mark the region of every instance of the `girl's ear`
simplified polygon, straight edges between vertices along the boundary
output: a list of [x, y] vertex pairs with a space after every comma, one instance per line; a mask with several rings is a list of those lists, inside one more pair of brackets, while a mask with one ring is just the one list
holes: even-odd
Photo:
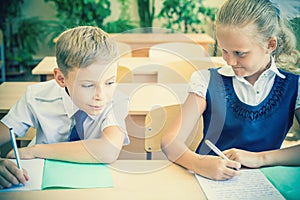
[[268, 41], [268, 49], [269, 53], [272, 53], [277, 47], [277, 41], [276, 37], [272, 36]]
[[62, 87], [66, 87], [66, 79], [64, 75], [59, 68], [54, 68], [53, 73], [54, 73], [54, 77], [57, 83]]

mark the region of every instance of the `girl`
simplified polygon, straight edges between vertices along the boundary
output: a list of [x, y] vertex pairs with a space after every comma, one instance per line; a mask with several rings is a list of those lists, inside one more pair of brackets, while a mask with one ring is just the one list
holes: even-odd
[[[190, 92], [182, 108], [181, 112], [176, 119], [173, 126], [164, 136], [162, 140], [162, 148], [169, 159], [199, 174], [212, 179], [223, 180], [231, 178], [239, 173], [238, 169], [243, 165], [251, 167], [258, 167], [266, 165], [285, 164], [300, 164], [299, 158], [295, 161], [296, 155], [299, 150], [299, 146], [284, 151], [279, 149], [292, 124], [294, 115], [300, 121], [300, 109], [299, 80], [298, 76], [278, 68], [279, 65], [289, 69], [298, 64], [299, 54], [295, 48], [295, 38], [291, 31], [287, 28], [277, 6], [268, 0], [227, 0], [219, 11], [216, 22], [216, 36], [224, 59], [228, 65], [222, 68], [195, 72], [192, 76], [190, 82]], [[195, 153], [188, 149], [185, 140], [200, 116], [203, 116], [204, 124], [204, 137]], [[204, 143], [204, 139], [209, 139], [226, 154], [232, 160], [226, 160], [210, 154], [214, 154]], [[276, 161], [272, 158], [286, 153], [290, 155], [289, 160]], [[262, 153], [264, 158], [268, 155], [270, 159], [262, 159]]]

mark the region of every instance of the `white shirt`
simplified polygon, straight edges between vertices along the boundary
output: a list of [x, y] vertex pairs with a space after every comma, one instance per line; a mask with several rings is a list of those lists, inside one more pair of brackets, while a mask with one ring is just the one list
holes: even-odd
[[[273, 86], [275, 80], [276, 74], [281, 78], [285, 79], [285, 75], [279, 72], [273, 59], [270, 68], [264, 71], [257, 80], [253, 86], [246, 80], [242, 77], [236, 76], [234, 72], [230, 66], [225, 66], [219, 69], [218, 73], [224, 76], [232, 77], [233, 83], [233, 87], [237, 96], [238, 96], [239, 100], [248, 105], [255, 106], [259, 104], [267, 97], [271, 90]], [[193, 73], [190, 80], [190, 87], [189, 92], [195, 93], [205, 99], [210, 78], [210, 72], [207, 70], [202, 70]], [[298, 80], [298, 92], [295, 109], [300, 108], [300, 80]]]
[[[37, 132], [36, 137], [36, 143], [43, 144], [69, 141], [69, 136], [72, 129], [75, 124], [75, 121], [73, 116], [78, 109], [64, 89], [57, 84], [55, 80], [50, 80], [52, 81], [43, 82], [29, 86], [25, 94], [21, 98], [10, 110], [6, 116], [1, 119], [1, 122], [5, 124], [7, 127], [14, 128], [14, 132], [20, 137], [24, 137], [26, 132], [29, 127], [35, 127]], [[119, 92], [116, 91], [113, 99], [100, 115], [87, 117], [83, 124], [84, 130], [84, 139], [98, 138], [106, 127], [113, 126], [119, 126], [125, 134], [124, 146], [125, 145], [129, 144], [129, 140], [127, 132], [126, 132], [125, 119], [128, 113], [128, 105], [129, 101], [127, 97]]]

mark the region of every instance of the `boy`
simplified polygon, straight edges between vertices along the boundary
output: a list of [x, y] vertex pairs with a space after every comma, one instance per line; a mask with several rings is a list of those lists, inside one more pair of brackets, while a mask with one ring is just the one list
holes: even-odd
[[[127, 145], [129, 141], [127, 134], [124, 120], [127, 115], [128, 99], [119, 92], [115, 91], [115, 84], [117, 68], [118, 49], [115, 43], [99, 28], [87, 26], [82, 26], [65, 31], [60, 35], [56, 45], [56, 55], [58, 68], [54, 68], [54, 80], [33, 85], [29, 87], [26, 93], [1, 121], [0, 126], [0, 145], [10, 140], [8, 128], [13, 128], [17, 137], [23, 137], [29, 127], [35, 127], [37, 131], [36, 138], [36, 144], [32, 146], [18, 149], [21, 159], [44, 158], [62, 160], [75, 162], [96, 163], [109, 163], [113, 162], [118, 158], [122, 145]], [[0, 186], [7, 187], [20, 182], [25, 183], [24, 179], [17, 170], [3, 170], [6, 172], [0, 171]], [[14, 158], [13, 151], [8, 153], [7, 157]], [[8, 167], [7, 161], [3, 162]], [[27, 178], [26, 172], [24, 175]]]

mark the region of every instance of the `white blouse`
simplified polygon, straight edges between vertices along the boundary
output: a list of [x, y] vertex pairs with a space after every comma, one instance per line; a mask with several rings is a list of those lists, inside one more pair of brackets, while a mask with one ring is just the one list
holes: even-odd
[[[259, 104], [267, 97], [273, 86], [276, 75], [277, 75], [281, 78], [285, 79], [285, 75], [279, 72], [273, 59], [270, 68], [264, 71], [257, 80], [254, 85], [251, 85], [245, 78], [236, 76], [234, 72], [230, 66], [225, 66], [219, 69], [218, 73], [224, 76], [232, 77], [233, 81], [233, 87], [237, 96], [238, 96], [239, 100], [243, 102], [248, 105], [255, 106]], [[195, 93], [201, 97], [206, 98], [206, 95], [210, 78], [210, 72], [207, 70], [202, 70], [193, 73], [190, 80], [190, 85], [189, 92]], [[300, 78], [298, 81], [298, 92], [295, 109], [300, 108]]]

